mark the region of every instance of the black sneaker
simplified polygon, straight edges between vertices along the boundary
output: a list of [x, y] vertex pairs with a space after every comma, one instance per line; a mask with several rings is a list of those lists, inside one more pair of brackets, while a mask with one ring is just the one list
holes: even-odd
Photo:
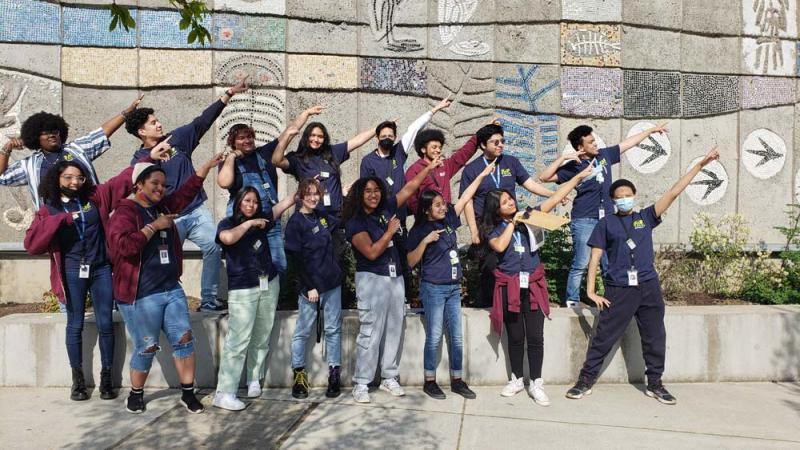
[[214, 313], [219, 314], [227, 312], [228, 308], [226, 304], [222, 301], [218, 299], [214, 302], [204, 303], [198, 308], [198, 312], [209, 313]]
[[294, 383], [292, 389], [292, 395], [294, 398], [303, 399], [308, 397], [308, 390], [309, 386], [306, 373], [304, 368], [295, 368], [294, 371]]
[[673, 405], [677, 403], [677, 399], [665, 388], [661, 382], [656, 383], [658, 384], [648, 385], [646, 391], [646, 395], [655, 399], [664, 404]]
[[143, 397], [143, 392], [135, 393], [132, 389], [127, 399], [126, 410], [131, 413], [135, 414], [139, 414], [145, 411], [145, 403]]
[[192, 392], [184, 391], [181, 398], [180, 403], [185, 407], [187, 411], [193, 414], [198, 414], [204, 412], [204, 407], [200, 401], [196, 397], [193, 391]]
[[579, 380], [572, 388], [567, 391], [566, 397], [570, 399], [580, 399], [586, 395], [590, 395], [592, 393], [592, 389], [591, 385], [587, 383], [583, 380]]
[[339, 396], [341, 392], [340, 385], [340, 366], [330, 366], [329, 369], [328, 385], [325, 396], [329, 398], [334, 398]]
[[443, 392], [438, 385], [435, 380], [426, 380], [424, 383], [423, 390], [427, 395], [433, 398], [438, 400], [442, 400], [446, 398], [446, 396]]
[[475, 399], [476, 395], [461, 378], [456, 378], [451, 381], [451, 391], [462, 396], [467, 399]]

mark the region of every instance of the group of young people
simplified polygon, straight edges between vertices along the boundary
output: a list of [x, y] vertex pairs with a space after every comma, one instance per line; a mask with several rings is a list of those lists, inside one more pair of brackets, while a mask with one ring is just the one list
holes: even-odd
[[[52, 290], [67, 311], [66, 346], [72, 372], [71, 399], [89, 399], [82, 366], [82, 334], [86, 296], [90, 293], [97, 322], [102, 365], [99, 386], [101, 399], [116, 398], [112, 380], [113, 348], [112, 309], [116, 302], [134, 346], [129, 364], [131, 388], [126, 407], [133, 414], [145, 411], [144, 386], [163, 331], [167, 337], [182, 388], [181, 403], [193, 414], [205, 409], [194, 394], [195, 350], [186, 297], [180, 283], [183, 240], [193, 240], [203, 251], [202, 300], [206, 312], [222, 308], [216, 297], [221, 255], [225, 258], [228, 283], [228, 331], [221, 357], [214, 406], [232, 411], [246, 408], [237, 395], [244, 370], [248, 397], [260, 397], [280, 286], [290, 261], [297, 270], [299, 314], [291, 345], [294, 397], [308, 397], [309, 384], [305, 364], [306, 344], [314, 329], [325, 337], [328, 372], [327, 397], [341, 394], [341, 302], [346, 254], [353, 249], [359, 322], [352, 396], [357, 403], [370, 403], [369, 385], [379, 372], [380, 388], [395, 396], [405, 395], [398, 379], [407, 285], [413, 268], [418, 266], [426, 334], [424, 353], [424, 393], [439, 400], [446, 396], [436, 380], [437, 356], [446, 329], [451, 392], [475, 399], [465, 380], [460, 310], [462, 269], [456, 232], [465, 217], [481, 267], [481, 297], [490, 308], [490, 326], [497, 333], [507, 332], [510, 380], [500, 393], [509, 397], [524, 390], [523, 367], [526, 344], [530, 379], [528, 394], [540, 405], [550, 405], [542, 376], [544, 322], [550, 311], [546, 275], [536, 247], [531, 243], [515, 193], [518, 186], [547, 199], [531, 208], [548, 213], [575, 191], [570, 224], [575, 252], [567, 292], [568, 306], [580, 305], [579, 288], [588, 264], [587, 294], [600, 310], [599, 324], [577, 382], [566, 394], [574, 400], [590, 393], [605, 358], [634, 316], [640, 328], [648, 382], [646, 393], [664, 403], [676, 403], [661, 381], [665, 354], [664, 304], [653, 262], [652, 232], [664, 212], [703, 167], [720, 156], [714, 148], [653, 205], [635, 211], [636, 188], [629, 180], [612, 181], [611, 167], [620, 162], [620, 155], [653, 133], [666, 132], [664, 125], [644, 131], [612, 147], [599, 149], [589, 126], [581, 125], [567, 135], [575, 152], [560, 157], [534, 179], [514, 156], [504, 154], [504, 129], [495, 121], [482, 127], [459, 149], [445, 158], [443, 132], [425, 127], [435, 113], [451, 105], [447, 98], [415, 120], [398, 140], [396, 121], [388, 121], [335, 144], [323, 123], [307, 121], [325, 110], [318, 105], [305, 110], [273, 141], [257, 147], [253, 127], [237, 123], [228, 131], [227, 150], [195, 168], [191, 158], [200, 141], [233, 96], [248, 89], [243, 79], [189, 123], [166, 134], [153, 109], [139, 107], [142, 97], [94, 131], [67, 144], [68, 128], [62, 117], [42, 112], [29, 117], [23, 124], [20, 138], [12, 138], [0, 151], [0, 185], [27, 185], [37, 212], [24, 240], [29, 254], [50, 254]], [[123, 172], [101, 184], [91, 162], [111, 148], [108, 138], [122, 125], [142, 143]], [[215, 226], [206, 206], [202, 180], [217, 166], [217, 184], [230, 192], [226, 216]], [[355, 150], [377, 137], [377, 148], [361, 159], [360, 178], [344, 190], [341, 167]], [[278, 192], [278, 168], [299, 182], [296, 193]], [[34, 153], [9, 165], [10, 151], [25, 146]], [[604, 296], [597, 295], [594, 282], [599, 265], [603, 269]], [[450, 191], [451, 180], [461, 171], [458, 199]], [[411, 146], [420, 158], [405, 169]], [[300, 134], [297, 150], [286, 153], [289, 144]], [[281, 218], [291, 206], [295, 208], [284, 225]], [[555, 192], [541, 184], [557, 182]]]

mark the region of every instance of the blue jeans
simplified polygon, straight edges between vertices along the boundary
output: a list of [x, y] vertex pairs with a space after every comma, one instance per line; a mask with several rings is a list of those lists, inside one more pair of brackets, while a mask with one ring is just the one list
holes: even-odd
[[281, 231], [281, 221], [277, 220], [275, 224], [267, 233], [268, 243], [270, 250], [270, 255], [272, 260], [272, 264], [276, 267], [280, 275], [285, 275], [287, 268], [287, 261], [284, 249], [284, 243]]
[[209, 211], [203, 204], [187, 214], [181, 216], [174, 221], [182, 243], [187, 238], [201, 249], [203, 257], [203, 267], [201, 277], [201, 297], [202, 305], [216, 305], [221, 265], [221, 249], [215, 242], [216, 228]]
[[102, 367], [109, 368], [113, 365], [114, 340], [112, 312], [113, 308], [113, 301], [111, 268], [108, 263], [90, 268], [90, 278], [80, 279], [78, 268], [66, 270], [66, 276], [64, 280], [67, 319], [66, 334], [66, 346], [71, 368], [82, 368], [82, 335], [84, 324], [85, 303], [87, 292], [91, 292], [93, 307], [98, 333]]
[[[599, 220], [592, 218], [577, 218], [570, 221], [570, 228], [572, 236], [573, 246], [573, 261], [569, 271], [566, 290], [566, 301], [580, 301], [580, 287], [590, 259], [591, 249], [587, 243], [595, 227]], [[604, 252], [601, 261], [601, 269], [604, 273], [607, 268], [607, 257]]]
[[[328, 366], [341, 366], [341, 331], [342, 325], [341, 302], [341, 287], [338, 286], [325, 292], [319, 294], [320, 308], [323, 312], [327, 360]], [[317, 303], [310, 302], [304, 294], [298, 296], [298, 317], [294, 334], [292, 340], [292, 368], [305, 367], [306, 343], [314, 326], [317, 316]]]
[[173, 358], [178, 359], [188, 358], [194, 354], [194, 348], [186, 297], [181, 286], [177, 283], [175, 288], [154, 294], [138, 299], [132, 304], [118, 303], [118, 308], [122, 315], [132, 342], [134, 346], [130, 362], [130, 368], [140, 372], [149, 372], [156, 352], [160, 350], [159, 343], [160, 332], [163, 330], [173, 349]]
[[437, 364], [437, 355], [442, 339], [443, 329], [447, 326], [448, 350], [451, 377], [458, 378], [462, 377], [463, 367], [463, 340], [461, 324], [461, 289], [458, 283], [440, 285], [422, 281], [420, 281], [420, 294], [424, 308], [426, 327], [426, 336], [424, 352], [424, 372], [426, 378], [435, 378]]

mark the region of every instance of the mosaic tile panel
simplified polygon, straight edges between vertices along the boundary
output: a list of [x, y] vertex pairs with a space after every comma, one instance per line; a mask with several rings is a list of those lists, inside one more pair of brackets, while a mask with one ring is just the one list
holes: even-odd
[[741, 0], [742, 12], [742, 30], [745, 35], [787, 38], [797, 37], [797, 0], [766, 1], [760, 0]]
[[558, 74], [555, 74], [556, 79], [548, 79], [546, 74], [542, 76], [541, 66], [537, 65], [519, 65], [514, 66], [516, 74], [512, 76], [499, 76], [495, 78], [496, 86], [496, 105], [502, 107], [521, 109], [531, 112], [541, 112], [542, 101], [549, 94], [557, 97], [557, 89], [559, 85]]
[[622, 0], [606, 0], [602, 1], [592, 0], [562, 0], [562, 19], [573, 21], [606, 22], [617, 22], [621, 21], [622, 9]]
[[624, 70], [624, 113], [626, 117], [675, 117], [681, 114], [681, 84], [680, 74], [676, 72], [661, 72]]
[[790, 104], [794, 103], [796, 86], [794, 79], [789, 78], [767, 77], [745, 77], [740, 78], [742, 108], [756, 108], [768, 106]]
[[683, 116], [689, 117], [723, 113], [738, 110], [740, 105], [739, 84], [737, 76], [690, 74], [682, 74], [683, 92], [682, 104]]
[[13, 41], [47, 43], [57, 43], [61, 42], [60, 32], [61, 28], [61, 18], [59, 5], [42, 1], [0, 0], [0, 41]]
[[214, 84], [228, 86], [236, 83], [246, 75], [249, 75], [248, 83], [251, 87], [274, 86], [283, 86], [285, 82], [284, 55], [271, 55], [260, 53], [249, 53], [215, 52], [214, 59]]
[[281, 15], [285, 14], [286, 9], [284, 0], [214, 0], [213, 5], [215, 10], [223, 10], [251, 13], [268, 14]]
[[[180, 30], [179, 25], [181, 18], [179, 11], [157, 10], [141, 10], [140, 15], [141, 19], [138, 23], [140, 30], [140, 46], [144, 48], [150, 47], [165, 48], [204, 48], [198, 41], [190, 45], [187, 40], [190, 29]], [[211, 32], [211, 19], [208, 15], [202, 24]]]
[[194, 85], [207, 85], [211, 83], [212, 63], [212, 56], [211, 51], [197, 50], [143, 50], [139, 52], [140, 71], [139, 76], [139, 86], [171, 86]]
[[[285, 114], [286, 108], [286, 91], [282, 89], [251, 89], [246, 92], [233, 97], [216, 122], [217, 132], [217, 140], [215, 147], [217, 151], [222, 151], [226, 146], [228, 130], [236, 123], [245, 123], [254, 128], [258, 146], [274, 140], [284, 129], [286, 122]], [[217, 88], [216, 93], [221, 96], [224, 92], [224, 88]]]
[[790, 76], [796, 73], [796, 64], [797, 53], [796, 44], [792, 41], [775, 38], [762, 37], [758, 38], [743, 38], [741, 40], [742, 55], [745, 72], [760, 75], [777, 75]]
[[[112, 32], [108, 31], [110, 16], [108, 9], [90, 8], [64, 7], [63, 12], [64, 28], [63, 43], [69, 45], [112, 47], [136, 47], [136, 30], [132, 29], [128, 33], [120, 26]], [[137, 13], [135, 9], [131, 9], [131, 15], [137, 20], [137, 24], [142, 23], [137, 18]]]
[[581, 116], [614, 117], [622, 115], [623, 109], [622, 86], [622, 70], [616, 69], [577, 67], [566, 67], [562, 69], [561, 88], [562, 93], [561, 106], [563, 111], [570, 114]]
[[427, 94], [427, 78], [425, 61], [405, 59], [362, 58], [360, 62], [360, 87], [367, 90], [373, 90], [406, 93]]
[[137, 86], [137, 76], [138, 58], [136, 49], [109, 49], [74, 47], [63, 47], [61, 55], [61, 81], [85, 85], [102, 86]]
[[228, 14], [216, 14], [214, 18], [213, 36], [215, 48], [259, 50], [276, 51], [284, 51], [285, 45], [286, 19], [273, 17], [251, 16]]
[[355, 89], [358, 85], [358, 60], [354, 57], [347, 57], [316, 55], [290, 55], [288, 57], [288, 86], [294, 88], [310, 88]]
[[621, 34], [619, 25], [562, 23], [560, 32], [561, 36], [561, 63], [568, 65], [613, 66], [619, 66], [621, 59]]

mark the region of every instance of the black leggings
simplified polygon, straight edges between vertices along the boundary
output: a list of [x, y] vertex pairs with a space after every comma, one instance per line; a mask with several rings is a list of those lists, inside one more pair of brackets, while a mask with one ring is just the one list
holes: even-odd
[[503, 298], [504, 321], [508, 339], [508, 351], [512, 372], [516, 378], [523, 378], [523, 364], [526, 340], [530, 375], [531, 380], [541, 378], [544, 342], [543, 331], [545, 316], [540, 308], [533, 311], [530, 310], [529, 294], [527, 289], [522, 289], [520, 293], [521, 298], [520, 313], [512, 313], [508, 311], [508, 299], [506, 287], [501, 287]]

